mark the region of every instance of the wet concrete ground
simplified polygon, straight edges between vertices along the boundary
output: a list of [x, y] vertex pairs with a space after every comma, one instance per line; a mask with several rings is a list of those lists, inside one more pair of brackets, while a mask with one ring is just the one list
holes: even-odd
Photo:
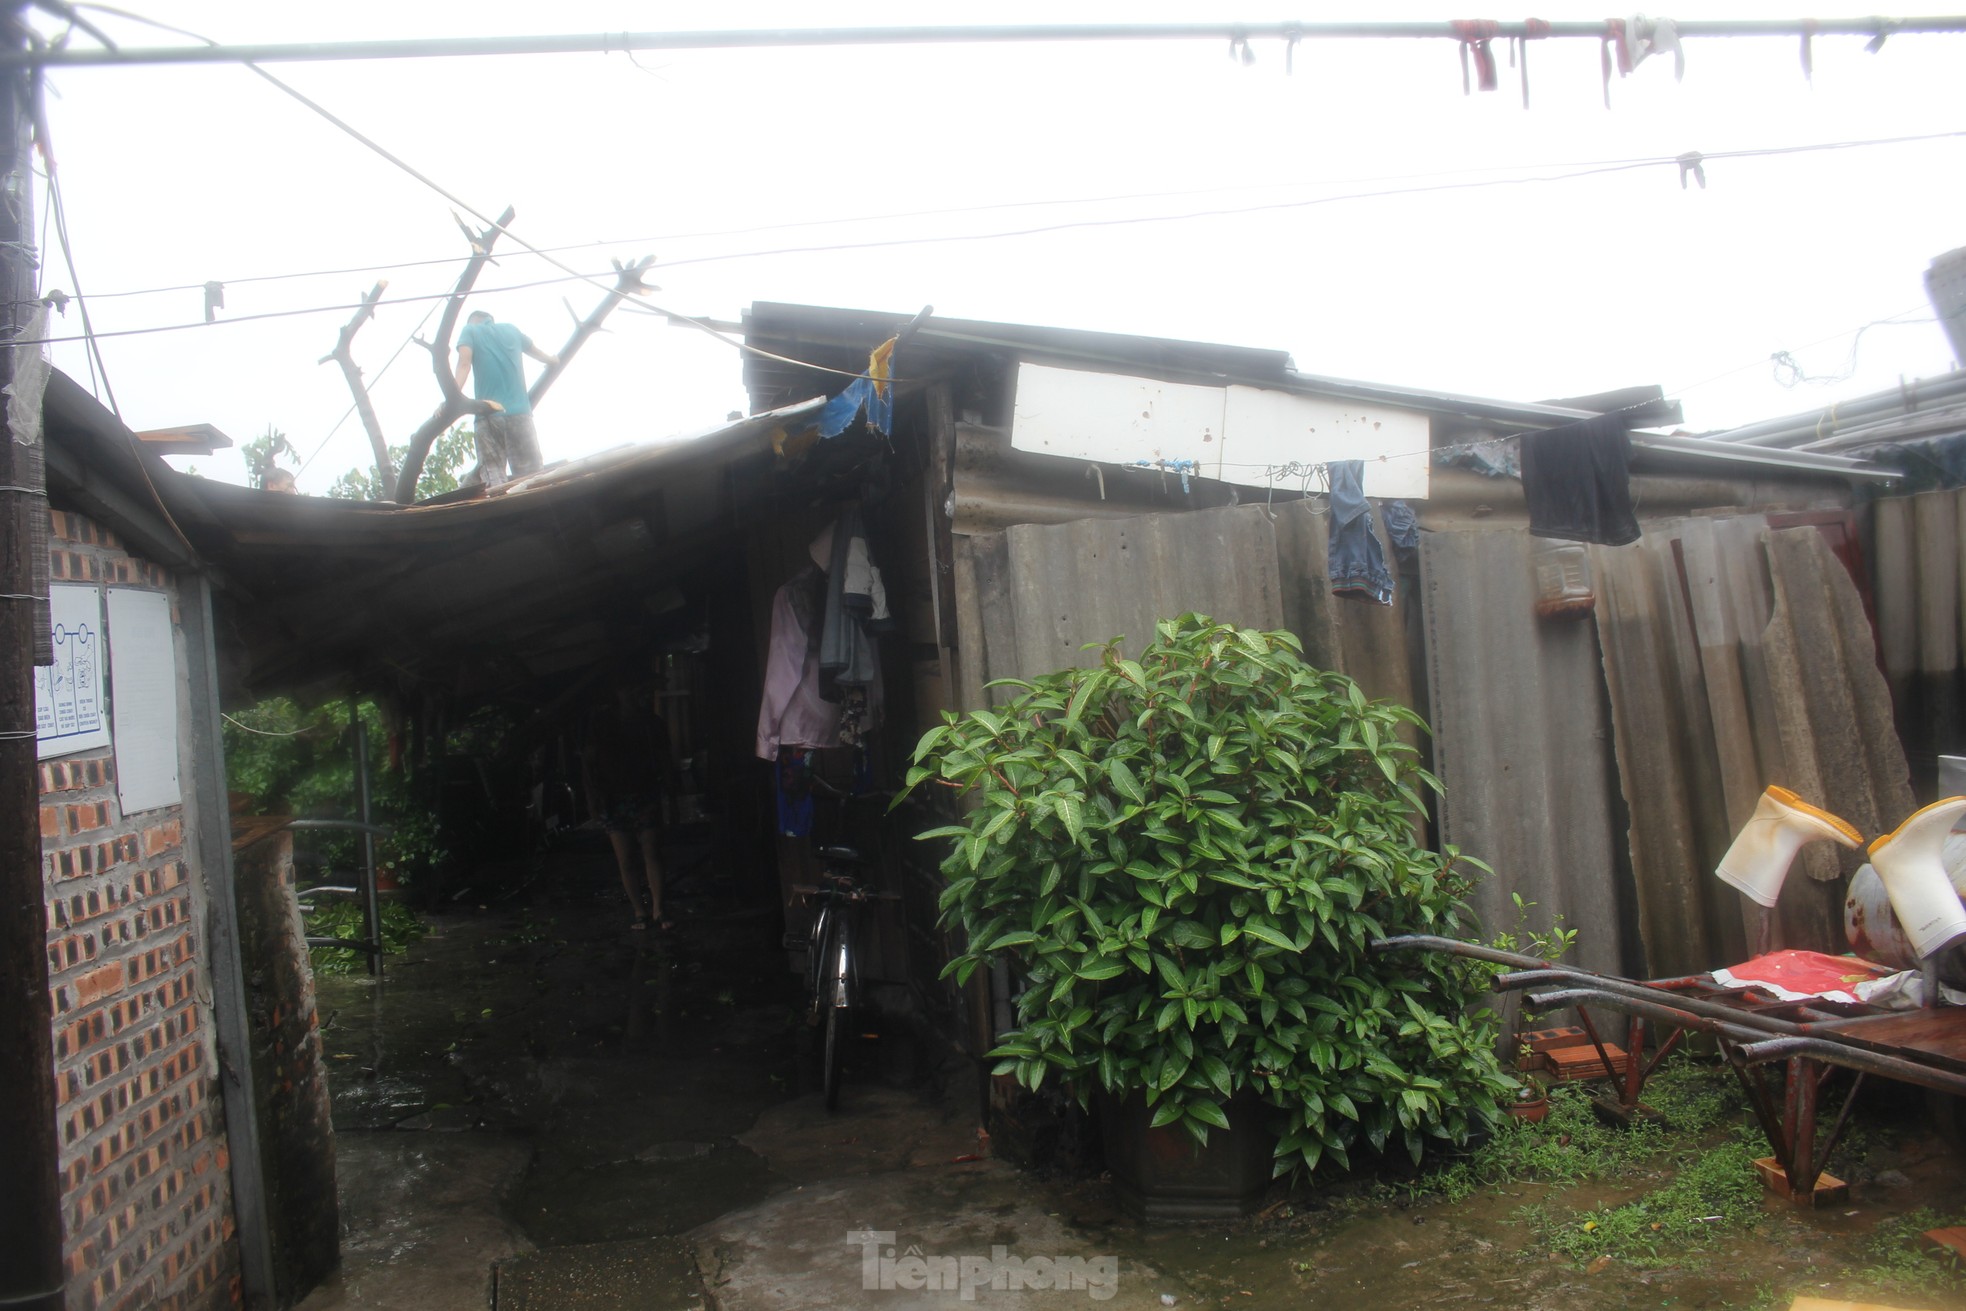
[[[1109, 1185], [1096, 1178], [1042, 1177], [979, 1156], [973, 1078], [962, 1066], [927, 1062], [892, 1034], [859, 1045], [839, 1112], [828, 1116], [814, 1087], [796, 980], [784, 970], [776, 910], [753, 911], [726, 888], [676, 898], [682, 927], [666, 939], [631, 932], [607, 855], [597, 852], [538, 857], [508, 872], [517, 892], [455, 903], [375, 986], [364, 977], [321, 979], [320, 994], [333, 1087], [344, 1239], [342, 1270], [303, 1304], [304, 1311], [679, 1308], [925, 1307], [1398, 1306], [1565, 1308], [1787, 1306], [1790, 1293], [1839, 1296], [1878, 1221], [1921, 1205], [1966, 1215], [1966, 1174], [1948, 1147], [1915, 1133], [1895, 1136], [1847, 1206], [1810, 1214], [1773, 1202], [1752, 1234], [1700, 1261], [1653, 1268], [1585, 1268], [1553, 1258], [1521, 1215], [1525, 1204], [1577, 1207], [1631, 1195], [1515, 1184], [1453, 1203], [1363, 1199], [1358, 1189], [1277, 1191], [1262, 1216], [1221, 1226], [1144, 1228], [1118, 1213]], [[978, 1284], [998, 1247], [1035, 1287], [921, 1288], [907, 1257], [944, 1258]], [[1950, 1295], [1902, 1306], [1966, 1305]]]

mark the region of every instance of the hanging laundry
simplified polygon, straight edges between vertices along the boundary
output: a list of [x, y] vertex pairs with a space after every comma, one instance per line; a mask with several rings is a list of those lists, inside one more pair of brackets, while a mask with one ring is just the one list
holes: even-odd
[[839, 708], [821, 696], [818, 646], [825, 615], [826, 578], [817, 566], [808, 566], [788, 580], [775, 594], [755, 750], [760, 759], [775, 760], [781, 747], [818, 747], [835, 745], [838, 740]]
[[1364, 461], [1347, 459], [1326, 465], [1330, 482], [1329, 503], [1328, 576], [1334, 594], [1391, 605], [1395, 582], [1385, 563], [1383, 551], [1373, 527], [1371, 508], [1362, 491]]
[[1642, 15], [1635, 15], [1625, 23], [1624, 36], [1628, 46], [1630, 68], [1635, 69], [1648, 57], [1670, 53], [1673, 57], [1676, 80], [1683, 81], [1685, 69], [1685, 55], [1681, 45], [1676, 21], [1669, 18], [1649, 19]]
[[818, 431], [821, 438], [829, 439], [842, 435], [864, 412], [868, 426], [887, 436], [892, 428], [892, 400], [891, 361], [898, 338], [890, 338], [870, 354], [867, 372], [849, 384], [845, 390], [828, 401], [819, 416]]
[[860, 510], [850, 507], [813, 544], [814, 558], [826, 557], [827, 573], [818, 650], [819, 695], [841, 707], [833, 741], [857, 747], [879, 725], [884, 703], [878, 644], [872, 634], [891, 626], [884, 585], [868, 550]]
[[1419, 530], [1415, 513], [1404, 500], [1393, 500], [1382, 506], [1381, 519], [1394, 552], [1399, 571], [1403, 574], [1418, 575]]
[[1492, 42], [1499, 31], [1499, 24], [1492, 20], [1452, 20], [1452, 27], [1459, 41], [1464, 95], [1470, 93], [1469, 67], [1471, 58], [1476, 74], [1476, 85], [1483, 91], [1495, 91], [1499, 85], [1496, 62], [1492, 50]]
[[1629, 420], [1623, 413], [1612, 413], [1520, 437], [1519, 458], [1531, 533], [1537, 536], [1621, 546], [1637, 540], [1641, 534], [1631, 501]]
[[777, 751], [774, 773], [774, 794], [776, 798], [778, 830], [784, 837], [799, 838], [809, 836], [813, 828], [815, 805], [812, 783], [814, 750], [802, 747], [784, 746]]
[[1528, 41], [1549, 38], [1552, 25], [1546, 20], [1531, 18], [1524, 20], [1524, 31], [1522, 35], [1511, 39], [1511, 65], [1519, 67], [1522, 101], [1525, 111], [1530, 105], [1529, 77], [1527, 63]]

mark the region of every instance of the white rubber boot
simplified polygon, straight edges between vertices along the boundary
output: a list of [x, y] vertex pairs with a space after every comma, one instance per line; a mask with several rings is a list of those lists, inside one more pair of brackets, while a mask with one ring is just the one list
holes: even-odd
[[1806, 802], [1785, 788], [1771, 786], [1764, 791], [1752, 816], [1735, 839], [1716, 870], [1717, 876], [1763, 907], [1774, 908], [1795, 854], [1804, 843], [1817, 840], [1831, 840], [1847, 848], [1857, 849], [1863, 842], [1861, 833], [1844, 820]]
[[1943, 846], [1954, 825], [1966, 812], [1966, 797], [1952, 797], [1916, 811], [1893, 832], [1872, 842], [1869, 853], [1901, 926], [1920, 958], [1927, 958], [1966, 937], [1966, 907], [1945, 868], [1942, 856]]

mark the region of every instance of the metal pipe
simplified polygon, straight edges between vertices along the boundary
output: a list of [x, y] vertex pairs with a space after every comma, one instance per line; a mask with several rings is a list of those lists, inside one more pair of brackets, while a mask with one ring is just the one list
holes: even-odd
[[1548, 1010], [1579, 1005], [1600, 1005], [1679, 1027], [1726, 1037], [1737, 1043], [1750, 1043], [1764, 1039], [1766, 1035], [1761, 1032], [1666, 1005], [1610, 992], [1600, 988], [1585, 986], [1531, 994], [1526, 998], [1535, 1010]]
[[[299, 43], [271, 43], [116, 49], [63, 47], [5, 54], [0, 67], [218, 63], [266, 63], [687, 50], [862, 46], [1061, 43], [1135, 41], [1222, 41], [1438, 38], [1462, 41], [1464, 35], [1448, 22], [1353, 21], [1337, 22], [884, 26], [525, 35]], [[1678, 21], [1678, 34], [1684, 37], [1864, 36], [1873, 37], [1966, 32], [1966, 16], [1951, 17]], [[1493, 23], [1493, 38], [1604, 40], [1609, 28], [1603, 21], [1512, 22]]]
[[390, 827], [354, 820], [324, 819], [295, 819], [287, 822], [283, 827], [294, 830], [313, 831], [364, 831], [376, 837], [387, 838], [394, 832]]
[[1764, 420], [1712, 436], [1703, 440], [1753, 446], [1777, 446], [1824, 439], [1856, 423], [1916, 412], [1922, 408], [1966, 397], [1966, 370], [1959, 370], [1932, 379], [1915, 381], [1906, 386], [1861, 397], [1815, 411]]
[[1909, 1060], [1846, 1045], [1816, 1036], [1772, 1039], [1743, 1044], [1738, 1048], [1742, 1061], [1752, 1064], [1801, 1056], [1966, 1097], [1966, 1075], [1925, 1066]]
[[[1660, 992], [1647, 984], [1600, 975], [1587, 971], [1565, 971], [1561, 967], [1501, 976], [1496, 982], [1497, 990], [1514, 990], [1543, 983], [1580, 982], [1611, 993], [1655, 1003]], [[1806, 1034], [1810, 1030], [1803, 1025], [1705, 999], [1672, 994], [1671, 1005], [1687, 1012], [1767, 1034], [1789, 1036]]]
[[[1552, 965], [1550, 961], [1435, 935], [1403, 935], [1375, 941], [1370, 948], [1375, 951], [1416, 949], [1438, 951], [1454, 955], [1517, 967], [1522, 973], [1502, 975], [1496, 981], [1497, 990], [1511, 990], [1544, 982], [1582, 982], [1641, 1000], [1652, 1001], [1658, 991], [1649, 985], [1574, 967]], [[1772, 1034], [1799, 1034], [1807, 1031], [1800, 1025], [1696, 998], [1674, 996], [1673, 1001], [1685, 1011]]]
[[351, 702], [351, 711], [355, 718], [355, 740], [359, 822], [362, 831], [363, 865], [362, 881], [365, 935], [368, 941], [369, 973], [373, 976], [380, 976], [382, 950], [379, 907], [376, 883], [375, 834], [371, 818], [371, 804], [367, 728], [360, 718], [358, 706]]

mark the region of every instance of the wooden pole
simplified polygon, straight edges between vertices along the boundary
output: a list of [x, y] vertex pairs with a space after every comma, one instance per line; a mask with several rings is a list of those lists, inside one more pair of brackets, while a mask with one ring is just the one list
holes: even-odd
[[[0, 1152], [0, 1306], [57, 1309], [64, 1304], [58, 1140], [35, 736], [33, 553], [41, 548], [32, 531], [33, 519], [49, 512], [34, 472], [4, 405], [0, 405], [0, 544], [0, 1046], [10, 1066], [0, 1081], [0, 1125], [6, 1126], [7, 1148]], [[0, 285], [0, 388], [14, 381], [18, 348], [11, 346], [31, 312], [35, 288], [31, 191], [30, 120], [35, 77], [15, 70], [0, 80]], [[10, 2], [5, 9], [5, 49], [25, 48], [22, 6]]]

